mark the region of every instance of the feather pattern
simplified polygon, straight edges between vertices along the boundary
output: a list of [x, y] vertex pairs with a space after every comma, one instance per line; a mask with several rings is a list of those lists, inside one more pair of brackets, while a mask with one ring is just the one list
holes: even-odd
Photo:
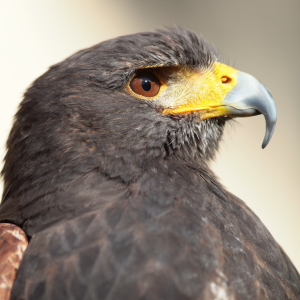
[[207, 71], [218, 58], [214, 49], [202, 38], [187, 30], [173, 29], [120, 37], [81, 51], [53, 67], [34, 82], [27, 92], [17, 114], [8, 142], [8, 149], [3, 170], [4, 182], [4, 195], [0, 210], [0, 221], [17, 224], [25, 231], [30, 240], [12, 291], [12, 299], [129, 299], [133, 300], [168, 299], [245, 299], [300, 299], [299, 275], [286, 255], [254, 213], [241, 201], [224, 189], [208, 166], [218, 148], [227, 118], [217, 118], [198, 121], [193, 115], [169, 116], [161, 114], [161, 109], [152, 102], [137, 98], [128, 93], [124, 88], [138, 68], [173, 66]]

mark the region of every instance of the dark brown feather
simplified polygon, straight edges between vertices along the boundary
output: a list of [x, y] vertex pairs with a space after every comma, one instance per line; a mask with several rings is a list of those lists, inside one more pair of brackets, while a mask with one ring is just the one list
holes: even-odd
[[25, 94], [8, 141], [8, 150], [3, 171], [5, 190], [0, 210], [0, 221], [18, 224], [31, 238], [13, 288], [11, 299], [107, 299], [111, 300], [204, 299], [300, 299], [300, 282], [298, 272], [262, 223], [244, 203], [229, 193], [220, 185], [209, 167], [209, 160], [215, 156], [227, 118], [218, 118], [199, 121], [192, 115], [181, 117], [163, 115], [153, 102], [135, 98], [127, 92], [125, 86], [138, 68], [172, 66], [205, 70], [218, 58], [210, 45], [192, 32], [180, 29], [151, 33], [143, 33], [110, 40], [75, 54], [61, 63], [54, 66], [34, 83]]

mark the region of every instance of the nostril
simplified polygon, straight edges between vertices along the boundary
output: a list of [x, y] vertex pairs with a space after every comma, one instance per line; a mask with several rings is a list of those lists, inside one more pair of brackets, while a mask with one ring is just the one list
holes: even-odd
[[222, 76], [221, 79], [222, 83], [230, 83], [232, 80], [230, 77], [226, 76]]

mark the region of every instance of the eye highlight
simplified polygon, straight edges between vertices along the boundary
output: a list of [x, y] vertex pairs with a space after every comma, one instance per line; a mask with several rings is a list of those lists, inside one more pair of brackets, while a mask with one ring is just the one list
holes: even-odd
[[137, 94], [146, 97], [153, 97], [157, 95], [160, 89], [161, 85], [160, 81], [157, 78], [153, 73], [146, 71], [141, 71], [132, 79], [129, 85], [132, 91]]

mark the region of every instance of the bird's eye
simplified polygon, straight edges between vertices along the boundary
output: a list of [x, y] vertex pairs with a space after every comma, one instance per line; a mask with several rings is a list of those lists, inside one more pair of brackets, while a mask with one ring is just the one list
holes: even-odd
[[145, 71], [141, 71], [143, 72], [140, 72], [134, 77], [130, 83], [130, 87], [133, 92], [139, 95], [147, 97], [153, 97], [157, 95], [160, 89], [161, 83], [153, 73]]

